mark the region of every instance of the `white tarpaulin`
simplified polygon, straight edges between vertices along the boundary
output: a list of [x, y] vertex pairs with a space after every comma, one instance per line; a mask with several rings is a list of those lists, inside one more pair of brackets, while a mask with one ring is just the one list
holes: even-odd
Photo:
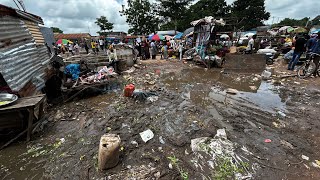
[[225, 25], [225, 21], [222, 19], [218, 20], [213, 18], [212, 16], [210, 16], [194, 21], [192, 21], [191, 24], [193, 26], [195, 26], [199, 24], [204, 22], [208, 24], [217, 25], [223, 26]]

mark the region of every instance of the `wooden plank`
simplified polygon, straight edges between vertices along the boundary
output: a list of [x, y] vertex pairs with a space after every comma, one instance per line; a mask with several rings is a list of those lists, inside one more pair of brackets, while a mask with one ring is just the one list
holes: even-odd
[[0, 108], [0, 113], [11, 110], [27, 109], [35, 106], [44, 100], [45, 95], [38, 95], [40, 96], [35, 96], [22, 98], [18, 99], [16, 103], [12, 105], [6, 107]]

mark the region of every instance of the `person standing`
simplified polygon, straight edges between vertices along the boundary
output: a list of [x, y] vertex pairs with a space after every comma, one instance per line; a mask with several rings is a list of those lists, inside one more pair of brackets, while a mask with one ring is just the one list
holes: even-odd
[[104, 50], [104, 40], [103, 39], [99, 39], [99, 44], [102, 51]]
[[76, 55], [79, 55], [80, 53], [80, 47], [77, 42], [74, 46], [74, 50]]
[[154, 40], [152, 40], [151, 45], [151, 51], [152, 59], [156, 59], [157, 49], [156, 45]]
[[294, 51], [293, 56], [290, 62], [289, 61], [288, 70], [289, 70], [293, 71], [302, 54], [305, 50], [305, 47], [306, 41], [304, 37], [300, 37], [296, 36], [295, 47]]
[[162, 51], [164, 59], [167, 60], [168, 58], [168, 45], [166, 44], [164, 44], [163, 48], [162, 46]]
[[96, 44], [93, 39], [91, 42], [91, 47], [94, 54], [96, 54]]
[[178, 47], [179, 53], [180, 56], [179, 61], [182, 61], [183, 51], [183, 47], [182, 42], [180, 42]]
[[52, 51], [51, 53], [51, 48], [49, 47], [47, 43], [45, 43], [45, 45], [47, 48], [48, 53], [51, 57]]
[[314, 72], [314, 76], [316, 76], [317, 72], [317, 71], [319, 67], [320, 55], [319, 57], [320, 53], [320, 32], [318, 32], [318, 36], [317, 36], [315, 44], [312, 49], [312, 53], [314, 53], [319, 54], [315, 56], [313, 62], [315, 63], [316, 67], [316, 71]]
[[52, 43], [52, 47], [54, 52], [54, 55], [58, 55], [58, 50], [56, 45], [54, 44], [56, 43]]
[[86, 42], [84, 42], [84, 47], [86, 51], [86, 54], [89, 54], [89, 48]]
[[97, 56], [99, 52], [99, 42], [97, 40], [95, 43], [96, 50]]
[[248, 45], [246, 51], [247, 53], [252, 54], [254, 49], [254, 45], [256, 37], [256, 35], [253, 35], [251, 39], [249, 40]]
[[69, 51], [72, 55], [74, 55], [73, 50], [73, 45], [68, 42], [67, 44]]

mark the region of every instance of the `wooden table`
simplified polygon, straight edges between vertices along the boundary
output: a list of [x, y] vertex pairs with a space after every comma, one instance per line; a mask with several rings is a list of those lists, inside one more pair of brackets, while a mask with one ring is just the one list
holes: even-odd
[[29, 115], [28, 116], [27, 138], [27, 141], [30, 141], [33, 128], [34, 112], [36, 107], [39, 107], [39, 112], [38, 119], [42, 119], [40, 118], [42, 117], [44, 112], [43, 110], [43, 106], [46, 98], [45, 99], [45, 95], [39, 95], [35, 96], [20, 98], [13, 104], [2, 108], [0, 108], [0, 113], [17, 112], [25, 110], [27, 110]]

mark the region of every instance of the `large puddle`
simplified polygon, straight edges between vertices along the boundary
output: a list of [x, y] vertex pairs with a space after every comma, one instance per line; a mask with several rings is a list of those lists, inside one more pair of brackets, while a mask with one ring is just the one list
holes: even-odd
[[[257, 75], [246, 75], [224, 74], [216, 70], [205, 70], [201, 67], [196, 69], [184, 69], [180, 74], [169, 73], [163, 75], [162, 81], [167, 88], [181, 92], [183, 98], [187, 99], [200, 106], [205, 107], [209, 106], [216, 102], [225, 103], [229, 101], [240, 106], [246, 106], [256, 108], [260, 108], [266, 111], [272, 112], [279, 111], [285, 111], [285, 99], [280, 98], [278, 87], [272, 85], [272, 84], [265, 81], [261, 81]], [[240, 91], [235, 95], [226, 94], [226, 89], [230, 88]]]

